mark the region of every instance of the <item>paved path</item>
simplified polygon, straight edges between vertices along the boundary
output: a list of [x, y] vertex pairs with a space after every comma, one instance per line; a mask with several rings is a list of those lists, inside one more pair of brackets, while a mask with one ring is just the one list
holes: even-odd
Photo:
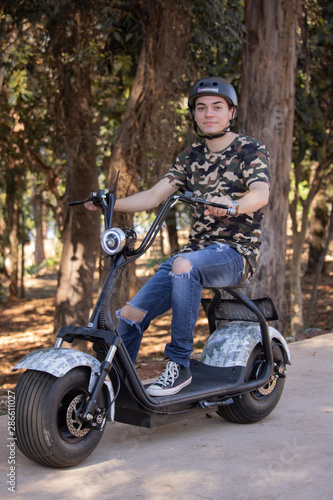
[[16, 449], [16, 493], [8, 492], [7, 475], [9, 471], [8, 458], [10, 451], [7, 445], [7, 416], [0, 417], [0, 498], [44, 500], [72, 499], [151, 500], [175, 499], [180, 500], [206, 499], [233, 500], [333, 500], [333, 333], [321, 336], [290, 345], [293, 365], [288, 370], [285, 389], [279, 404], [273, 413], [263, 421], [253, 425], [240, 425], [228, 423], [214, 414], [212, 418], [202, 417], [153, 429], [143, 429], [117, 423], [108, 425], [102, 441], [91, 457], [75, 468], [57, 470], [43, 467], [31, 462]]

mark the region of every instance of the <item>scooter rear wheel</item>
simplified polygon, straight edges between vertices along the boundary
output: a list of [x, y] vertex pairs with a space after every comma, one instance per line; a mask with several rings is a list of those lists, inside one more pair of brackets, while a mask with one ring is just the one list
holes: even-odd
[[[236, 423], [253, 423], [261, 420], [268, 416], [273, 411], [280, 399], [286, 378], [277, 377], [273, 374], [267, 385], [255, 391], [237, 396], [233, 397], [234, 402], [226, 406], [222, 406], [218, 409], [217, 414], [228, 421]], [[259, 378], [262, 374], [265, 368], [265, 360], [262, 346], [259, 344], [253, 349], [247, 365], [246, 381]], [[284, 365], [284, 355], [281, 346], [273, 340], [272, 345], [274, 362], [280, 365]]]
[[[43, 465], [57, 468], [70, 467], [78, 464], [88, 457], [98, 444], [103, 434], [103, 431], [94, 430], [78, 419], [78, 411], [88, 395], [89, 371], [81, 366], [70, 371], [62, 377], [58, 378], [44, 372], [28, 370], [22, 375], [15, 389], [16, 399], [16, 432], [17, 444], [22, 453], [30, 459]], [[103, 390], [99, 397], [98, 403], [100, 407], [106, 408], [106, 400]]]

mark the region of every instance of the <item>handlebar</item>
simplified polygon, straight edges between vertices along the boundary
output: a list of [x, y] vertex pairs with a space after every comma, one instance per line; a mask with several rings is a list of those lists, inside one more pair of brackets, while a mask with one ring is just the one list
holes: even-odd
[[186, 202], [190, 204], [199, 204], [221, 208], [227, 210], [230, 208], [228, 205], [220, 204], [212, 202], [205, 198], [201, 198], [194, 195], [195, 194], [189, 191], [185, 191], [184, 195], [180, 197], [182, 201]]
[[105, 193], [104, 191], [100, 191], [97, 193], [90, 193], [89, 197], [83, 200], [69, 202], [68, 205], [71, 206], [75, 206], [79, 205], [84, 204], [91, 201], [96, 206], [104, 207], [103, 206], [103, 201]]
[[92, 198], [90, 197], [87, 198], [83, 200], [70, 202], [67, 204], [70, 206], [75, 206], [86, 203], [87, 202], [92, 201]]
[[[176, 201], [181, 201], [193, 205], [197, 204], [201, 204], [215, 207], [224, 209], [228, 210], [229, 206], [212, 202], [205, 198], [201, 198], [196, 196], [191, 191], [185, 191], [184, 195], [174, 195], [170, 198], [176, 197]], [[75, 206], [87, 203], [88, 202], [93, 202], [94, 205], [98, 207], [105, 207], [106, 199], [108, 193], [101, 189], [98, 193], [90, 193], [90, 196], [83, 200], [69, 202], [68, 205], [71, 206]]]
[[143, 254], [153, 242], [167, 215], [171, 209], [178, 201], [193, 205], [199, 204], [215, 206], [221, 208], [226, 209], [230, 208], [228, 206], [210, 202], [206, 199], [197, 197], [193, 193], [189, 191], [185, 191], [184, 195], [178, 195], [176, 194], [171, 196], [165, 201], [160, 210], [153, 223], [147, 233], [140, 246], [136, 249], [131, 251], [130, 254], [137, 257]]
[[[136, 249], [127, 249], [126, 254], [132, 257], [133, 260], [137, 258], [147, 251], [155, 239], [167, 215], [173, 206], [178, 202], [189, 204], [193, 206], [202, 205], [211, 206], [227, 210], [231, 207], [227, 205], [215, 203], [208, 200], [208, 199], [195, 196], [193, 192], [185, 191], [184, 195], [175, 194], [169, 197], [163, 204], [159, 212], [147, 233], [140, 246]], [[112, 227], [113, 210], [116, 198], [115, 189], [108, 191], [100, 190], [96, 193], [90, 193], [89, 197], [83, 200], [70, 202], [68, 206], [76, 206], [91, 201], [96, 206], [101, 208], [104, 215], [104, 222], [106, 231]]]

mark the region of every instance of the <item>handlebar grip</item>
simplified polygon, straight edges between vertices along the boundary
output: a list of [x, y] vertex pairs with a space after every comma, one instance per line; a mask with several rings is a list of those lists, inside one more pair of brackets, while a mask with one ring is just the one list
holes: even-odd
[[207, 205], [227, 210], [231, 207], [228, 205], [220, 204], [212, 202], [211, 202], [207, 199], [202, 199], [203, 203]]
[[228, 205], [220, 204], [212, 202], [205, 198], [200, 198], [195, 196], [193, 192], [189, 191], [185, 191], [184, 195], [183, 195], [186, 200], [191, 201], [195, 203], [203, 204], [227, 210], [231, 207]]
[[95, 194], [92, 193], [90, 196], [83, 200], [69, 202], [68, 205], [71, 206], [75, 206], [83, 204], [87, 202], [92, 201], [95, 206], [102, 206], [101, 200], [100, 197]]
[[78, 205], [83, 204], [88, 201], [90, 201], [90, 198], [89, 198], [85, 200], [77, 201], [69, 202], [68, 205], [70, 206], [74, 206]]

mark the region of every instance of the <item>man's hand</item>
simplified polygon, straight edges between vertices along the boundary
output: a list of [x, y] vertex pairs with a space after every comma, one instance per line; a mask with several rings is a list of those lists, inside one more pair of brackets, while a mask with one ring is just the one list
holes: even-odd
[[[255, 212], [268, 204], [270, 186], [264, 182], [256, 181], [251, 184], [247, 193], [237, 199], [238, 206], [238, 214], [243, 214], [245, 213], [250, 214]], [[221, 217], [227, 215], [227, 210], [214, 207], [207, 206], [204, 212], [205, 215], [212, 215]], [[232, 206], [232, 201], [230, 198], [223, 196], [220, 197], [216, 196], [208, 200], [212, 202]]]
[[[90, 211], [96, 211], [101, 210], [101, 207], [96, 206], [92, 201], [90, 201], [85, 203], [84, 204], [85, 208]], [[97, 193], [91, 193], [94, 197]]]
[[[219, 217], [222, 217], [227, 215], [227, 211], [226, 209], [218, 208], [219, 207], [206, 206], [206, 208], [204, 212], [204, 215], [211, 215]], [[209, 199], [210, 202], [219, 204], [223, 205], [232, 206], [232, 201], [228, 198], [223, 196], [221, 197], [215, 196]]]

